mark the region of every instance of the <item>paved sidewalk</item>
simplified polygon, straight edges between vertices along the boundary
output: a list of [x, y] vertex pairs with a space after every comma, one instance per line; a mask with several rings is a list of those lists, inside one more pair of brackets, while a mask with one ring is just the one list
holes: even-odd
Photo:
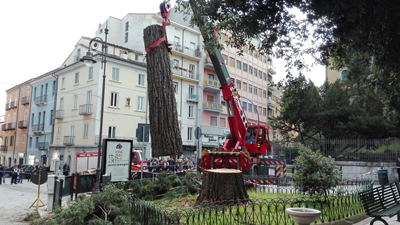
[[[400, 225], [400, 222], [398, 221], [397, 220], [397, 216], [395, 216], [390, 218], [388, 217], [383, 217], [384, 221], [385, 219], [386, 221], [389, 225], [395, 224], [399, 224]], [[354, 224], [355, 225], [370, 225], [370, 223], [373, 219], [374, 218], [370, 217], [364, 220]], [[375, 222], [374, 225], [379, 225], [383, 224], [382, 222], [378, 221], [379, 222]]]
[[[30, 206], [34, 203], [38, 196], [38, 185], [29, 182], [25, 179], [22, 184], [10, 184], [11, 178], [6, 178], [6, 182], [0, 185], [0, 225], [13, 224], [11, 225], [24, 224], [30, 224], [30, 223], [22, 221], [24, 217], [31, 213], [35, 212], [36, 208], [36, 202], [34, 207], [30, 208]], [[40, 198], [43, 203], [47, 204], [47, 183], [40, 186]], [[40, 208], [42, 209], [47, 207], [45, 206]], [[40, 203], [39, 206], [43, 204]]]

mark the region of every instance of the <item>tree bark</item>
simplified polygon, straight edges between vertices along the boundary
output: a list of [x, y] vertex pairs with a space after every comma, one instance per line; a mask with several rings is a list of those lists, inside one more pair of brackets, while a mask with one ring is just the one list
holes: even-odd
[[202, 203], [214, 202], [219, 201], [234, 201], [243, 202], [243, 200], [247, 200], [249, 196], [248, 195], [244, 185], [243, 175], [242, 171], [238, 170], [228, 169], [211, 169], [209, 170], [205, 170], [200, 194], [197, 199], [197, 202]]
[[[165, 156], [175, 154], [182, 154], [182, 144], [181, 133], [178, 121], [176, 101], [174, 92], [170, 60], [167, 40], [164, 41], [150, 50], [146, 57], [147, 65], [147, 77], [148, 91], [149, 111], [150, 129], [152, 153], [153, 157]], [[163, 30], [161, 25], [151, 25], [144, 29], [144, 37], [145, 49], [161, 38], [163, 37]]]

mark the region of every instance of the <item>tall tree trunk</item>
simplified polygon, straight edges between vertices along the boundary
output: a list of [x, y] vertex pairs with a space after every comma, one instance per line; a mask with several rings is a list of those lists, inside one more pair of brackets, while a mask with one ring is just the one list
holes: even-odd
[[[167, 40], [164, 41], [150, 50], [146, 57], [147, 65], [147, 74], [148, 92], [149, 110], [150, 130], [151, 138], [152, 156], [156, 157], [177, 154], [182, 154], [182, 144], [181, 133], [178, 121], [176, 101], [173, 85], [168, 46]], [[144, 37], [145, 49], [164, 36], [162, 26], [156, 25], [151, 25], [144, 29]]]
[[243, 175], [242, 171], [238, 170], [230, 169], [210, 169], [204, 171], [204, 177], [202, 183], [201, 190], [200, 194], [197, 199], [197, 202], [203, 203], [221, 201], [235, 201], [243, 203], [243, 201], [248, 199], [248, 195], [244, 185]]

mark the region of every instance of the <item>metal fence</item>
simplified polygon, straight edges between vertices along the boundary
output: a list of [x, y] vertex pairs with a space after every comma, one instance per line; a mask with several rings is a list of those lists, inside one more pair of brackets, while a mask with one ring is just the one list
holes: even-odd
[[201, 205], [193, 208], [178, 210], [170, 210], [139, 199], [132, 199], [131, 209], [135, 222], [145, 225], [160, 224], [176, 225], [181, 224], [189, 225], [194, 224], [207, 224], [211, 225], [216, 224], [220, 225], [231, 224], [254, 224], [275, 225], [280, 224], [284, 225], [289, 224], [295, 224], [292, 220], [285, 212], [286, 208], [300, 207], [311, 208], [320, 210], [322, 214], [315, 222], [318, 223], [324, 223], [338, 220], [361, 213], [364, 210], [358, 196], [357, 192], [349, 192], [345, 194], [335, 196], [331, 196], [325, 199], [310, 197], [304, 197], [285, 199], [261, 199], [249, 200], [240, 202], [236, 201], [228, 201], [205, 205]]
[[[376, 139], [332, 139], [320, 138], [318, 145], [307, 146], [314, 150], [319, 150], [325, 156], [330, 156], [337, 161], [355, 161], [378, 162], [394, 162], [400, 154], [400, 142], [398, 138]], [[294, 159], [298, 154], [299, 145], [293, 145], [290, 147], [278, 145], [274, 145], [274, 150], [276, 154], [286, 158], [288, 164], [292, 164]]]
[[252, 199], [240, 201], [225, 201], [198, 205], [192, 208], [178, 209], [164, 208], [143, 200], [131, 198], [131, 211], [135, 222], [142, 225], [163, 224], [174, 225], [183, 224], [187, 225], [202, 224], [206, 224], [211, 225], [216, 224], [220, 225], [237, 224], [256, 224], [273, 225], [282, 224], [295, 224], [285, 212], [286, 208], [300, 207], [311, 208], [320, 210], [322, 214], [314, 223], [323, 223], [340, 220], [360, 213], [364, 211], [363, 207], [359, 199], [358, 192], [371, 189], [373, 184], [372, 180], [367, 180], [363, 180], [347, 182], [340, 185], [326, 198], [305, 196], [300, 197], [284, 198]]

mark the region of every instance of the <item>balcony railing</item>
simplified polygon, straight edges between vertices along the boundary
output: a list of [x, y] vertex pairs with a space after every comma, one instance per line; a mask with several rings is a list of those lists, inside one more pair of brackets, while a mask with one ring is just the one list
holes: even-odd
[[7, 152], [7, 145], [0, 145], [0, 152]]
[[[120, 136], [108, 137], [108, 135], [102, 135], [102, 140], [107, 138], [116, 139], [132, 140], [134, 140], [134, 138], [132, 137], [124, 137]], [[99, 135], [96, 135], [95, 138], [95, 144], [98, 145], [99, 139]]]
[[186, 101], [192, 103], [198, 103], [198, 96], [196, 95], [191, 94], [187, 94], [186, 97]]
[[18, 102], [16, 101], [14, 101], [10, 103], [10, 107], [11, 109], [16, 108], [17, 108]]
[[274, 108], [275, 108], [277, 104], [276, 101], [269, 97], [268, 98], [268, 106]]
[[55, 115], [55, 119], [63, 119], [64, 117], [64, 110], [56, 110]]
[[75, 136], [64, 136], [64, 139], [63, 144], [66, 146], [73, 146], [75, 144], [74, 141]]
[[173, 43], [172, 46], [172, 50], [179, 53], [187, 55], [191, 57], [201, 58], [202, 55], [200, 49], [192, 49], [188, 46], [180, 45], [176, 43]]
[[203, 105], [203, 109], [206, 110], [218, 111], [222, 111], [223, 109], [222, 105], [214, 102], [204, 102]]
[[192, 79], [197, 80], [199, 80], [199, 74], [195, 74], [195, 73], [189, 71], [189, 70], [179, 67], [174, 67], [172, 70], [173, 75], [174, 75], [178, 76]]
[[94, 105], [90, 104], [83, 104], [85, 105], [80, 105], [79, 108], [79, 114], [82, 115], [88, 115], [92, 114], [92, 106]]
[[34, 124], [32, 127], [32, 132], [37, 135], [40, 135], [44, 134], [44, 124]]
[[15, 130], [16, 126], [17, 125], [13, 122], [14, 123], [8, 123], [7, 126], [7, 130]]
[[2, 124], [1, 127], [2, 132], [3, 131], [7, 131], [7, 124]]
[[27, 128], [28, 124], [28, 121], [24, 120], [23, 121], [19, 121], [18, 124], [18, 128], [24, 129]]
[[26, 97], [22, 97], [21, 100], [21, 104], [24, 105], [29, 104], [29, 98], [30, 100], [29, 96], [24, 96]]
[[11, 108], [11, 103], [6, 103], [5, 106], [5, 110], [10, 110]]
[[45, 142], [38, 142], [37, 145], [37, 149], [40, 150], [48, 150], [49, 146], [49, 143]]
[[35, 97], [35, 104], [38, 105], [46, 105], [47, 103], [47, 95], [43, 95], [41, 96]]
[[272, 74], [276, 74], [276, 70], [274, 66], [272, 65], [268, 65], [268, 71]]
[[206, 79], [208, 80], [204, 80], [204, 84], [205, 86], [214, 88], [219, 90], [220, 86], [221, 86], [219, 81], [212, 80]]

